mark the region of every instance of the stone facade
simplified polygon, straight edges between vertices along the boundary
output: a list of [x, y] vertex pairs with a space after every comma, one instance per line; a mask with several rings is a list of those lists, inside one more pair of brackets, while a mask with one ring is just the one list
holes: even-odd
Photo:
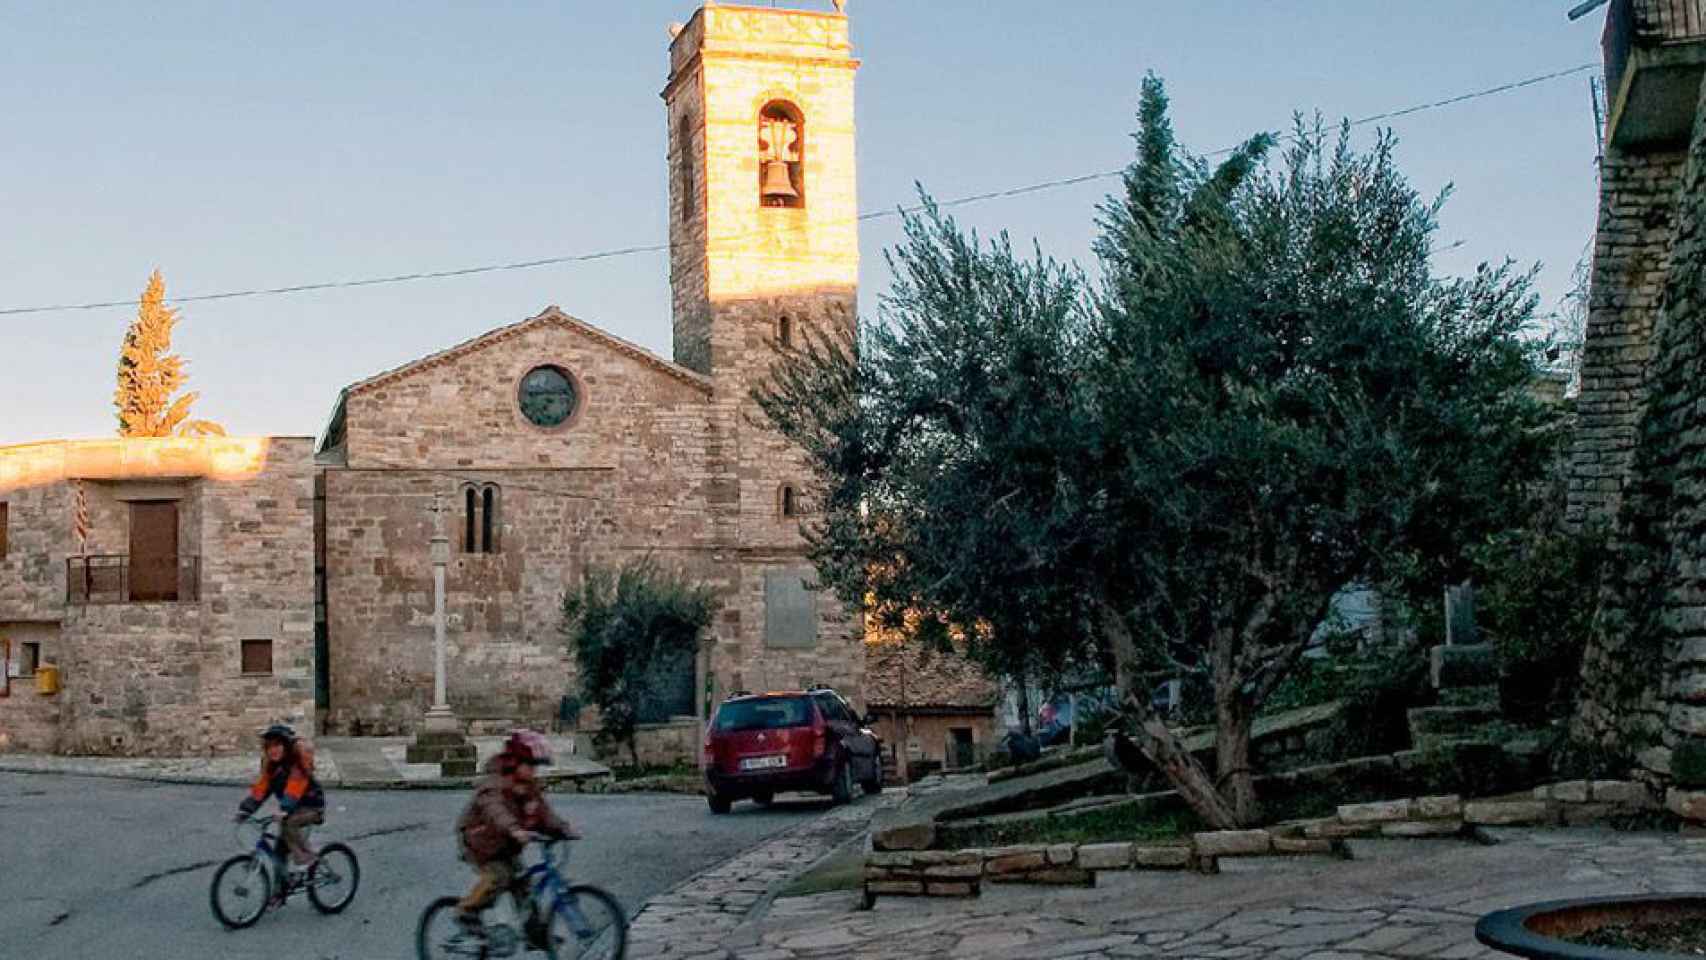
[[[1706, 737], [1706, 592], [1700, 587], [1706, 566], [1706, 517], [1700, 506], [1706, 496], [1706, 188], [1706, 84], [1697, 93], [1693, 132], [1686, 150], [1675, 154], [1645, 143], [1648, 153], [1630, 157], [1613, 149], [1607, 166], [1593, 295], [1594, 313], [1588, 335], [1583, 394], [1583, 433], [1577, 445], [1577, 490], [1572, 490], [1572, 517], [1614, 516], [1619, 557], [1605, 586], [1584, 666], [1585, 698], [1575, 726], [1578, 737], [1635, 758], [1652, 777], [1669, 778], [1673, 751], [1684, 746], [1698, 750]], [[1632, 120], [1622, 107], [1618, 123]], [[1597, 421], [1588, 421], [1590, 398]]]
[[[0, 564], [0, 628], [18, 645], [39, 641], [42, 661], [60, 668], [64, 690], [47, 697], [14, 682], [10, 696], [0, 700], [0, 749], [136, 756], [225, 753], [249, 747], [257, 730], [279, 720], [313, 732], [313, 463], [309, 438], [174, 438], [36, 444], [0, 449], [0, 499], [8, 502], [12, 549]], [[131, 504], [172, 502], [177, 519], [176, 600], [133, 601], [112, 567], [84, 557], [129, 560]], [[244, 673], [242, 642], [270, 641], [270, 670]], [[81, 485], [90, 519], [86, 543], [74, 541], [74, 500]]]
[[[876, 716], [875, 730], [887, 749], [899, 749], [909, 760], [953, 768], [981, 762], [996, 743], [995, 705], [1000, 698], [1000, 688], [975, 664], [958, 653], [926, 650], [921, 644], [896, 632], [883, 633], [872, 629], [866, 644], [867, 684], [867, 709]], [[969, 735], [969, 747], [956, 744]]]
[[[413, 732], [432, 689], [432, 572], [428, 554], [435, 494], [447, 508], [453, 558], [447, 576], [448, 688], [451, 707], [469, 724], [552, 723], [562, 696], [579, 690], [561, 628], [561, 595], [578, 586], [588, 569], [647, 555], [715, 590], [722, 604], [692, 681], [693, 712], [734, 691], [829, 685], [862, 705], [864, 661], [857, 623], [828, 595], [799, 588], [812, 577], [799, 527], [811, 498], [801, 456], [761, 423], [749, 393], [767, 377], [784, 325], [790, 340], [812, 326], [854, 329], [858, 262], [853, 134], [853, 72], [845, 17], [837, 14], [717, 5], [700, 10], [671, 44], [671, 74], [664, 95], [669, 129], [675, 363], [552, 309], [347, 388], [322, 443], [328, 729], [350, 733]], [[804, 206], [767, 208], [759, 201], [758, 114], [773, 102], [786, 102], [802, 118]], [[543, 365], [562, 371], [572, 381], [577, 405], [566, 423], [543, 429], [524, 417], [516, 400], [523, 378]], [[486, 548], [484, 496], [493, 490], [494, 546]], [[467, 491], [474, 491], [479, 518], [468, 524]]]

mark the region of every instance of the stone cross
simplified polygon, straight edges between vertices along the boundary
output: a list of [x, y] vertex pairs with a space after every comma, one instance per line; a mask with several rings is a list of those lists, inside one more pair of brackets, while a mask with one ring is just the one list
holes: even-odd
[[434, 701], [425, 718], [426, 729], [430, 731], [453, 731], [458, 729], [457, 721], [447, 702], [445, 655], [445, 583], [449, 552], [449, 539], [445, 531], [444, 515], [446, 510], [441, 494], [435, 493], [431, 510], [434, 515], [434, 534], [431, 540], [431, 557], [433, 568], [434, 590]]

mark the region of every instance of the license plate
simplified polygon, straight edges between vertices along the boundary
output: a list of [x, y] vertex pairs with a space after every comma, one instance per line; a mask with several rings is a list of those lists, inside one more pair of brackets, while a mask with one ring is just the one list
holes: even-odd
[[745, 758], [740, 761], [741, 770], [750, 770], [780, 768], [786, 766], [786, 758], [782, 756], [767, 756], [765, 757], [753, 757]]

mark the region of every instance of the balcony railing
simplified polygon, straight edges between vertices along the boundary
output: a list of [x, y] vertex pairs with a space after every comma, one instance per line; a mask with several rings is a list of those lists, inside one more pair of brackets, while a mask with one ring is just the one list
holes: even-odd
[[1603, 39], [1608, 97], [1617, 97], [1632, 47], [1655, 46], [1672, 42], [1706, 39], [1706, 0], [1612, 0]]
[[199, 600], [199, 557], [189, 556], [146, 558], [133, 558], [126, 555], [71, 556], [67, 561], [67, 603], [86, 604], [110, 604], [164, 602], [193, 602]]

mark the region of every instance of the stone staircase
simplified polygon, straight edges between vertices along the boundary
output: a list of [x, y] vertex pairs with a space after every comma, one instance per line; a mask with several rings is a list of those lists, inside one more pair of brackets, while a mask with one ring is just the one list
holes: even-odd
[[442, 777], [461, 777], [472, 776], [476, 773], [477, 761], [477, 747], [458, 732], [436, 732], [422, 731], [408, 748], [405, 759], [409, 763], [436, 763], [440, 765]]
[[1471, 745], [1492, 745], [1497, 742], [1501, 716], [1499, 697], [1499, 664], [1496, 652], [1490, 644], [1439, 645], [1430, 651], [1430, 675], [1440, 705], [1410, 709], [1407, 715], [1414, 748], [1433, 751]]

